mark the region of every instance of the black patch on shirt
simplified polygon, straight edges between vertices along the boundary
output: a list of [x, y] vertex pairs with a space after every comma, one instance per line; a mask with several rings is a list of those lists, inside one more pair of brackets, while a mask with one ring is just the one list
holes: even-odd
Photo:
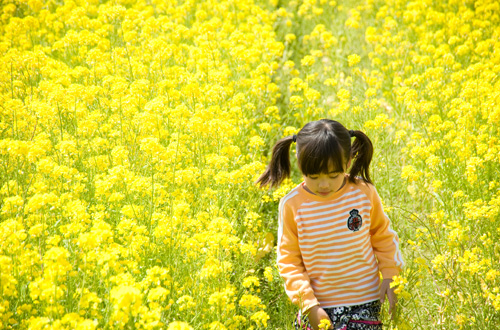
[[349, 212], [350, 216], [347, 221], [347, 225], [348, 229], [354, 232], [359, 231], [362, 225], [362, 218], [357, 209], [354, 209]]

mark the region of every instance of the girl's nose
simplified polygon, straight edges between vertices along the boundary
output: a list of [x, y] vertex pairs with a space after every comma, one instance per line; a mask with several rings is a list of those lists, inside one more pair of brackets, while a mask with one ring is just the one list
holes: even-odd
[[325, 180], [321, 180], [319, 183], [319, 187], [322, 188], [327, 188], [328, 186], [328, 182]]

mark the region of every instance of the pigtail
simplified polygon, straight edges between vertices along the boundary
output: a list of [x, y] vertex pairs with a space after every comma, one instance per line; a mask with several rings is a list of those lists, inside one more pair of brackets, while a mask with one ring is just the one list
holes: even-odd
[[357, 176], [361, 176], [365, 182], [372, 183], [369, 173], [369, 166], [371, 162], [373, 154], [373, 146], [371, 141], [366, 134], [358, 130], [353, 131], [349, 131], [350, 135], [356, 138], [352, 144], [351, 149], [351, 155], [353, 162], [349, 175], [349, 180], [354, 183]]
[[260, 176], [256, 182], [256, 184], [260, 184], [261, 188], [269, 184], [272, 187], [280, 186], [279, 185], [284, 179], [290, 176], [291, 169], [289, 152], [291, 143], [295, 140], [293, 136], [289, 136], [280, 140], [274, 145], [272, 153], [272, 157], [270, 162], [264, 173]]

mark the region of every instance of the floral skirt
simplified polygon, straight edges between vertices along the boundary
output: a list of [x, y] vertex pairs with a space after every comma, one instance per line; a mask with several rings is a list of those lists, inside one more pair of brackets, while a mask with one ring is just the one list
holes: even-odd
[[[338, 330], [382, 330], [382, 324], [379, 319], [380, 315], [381, 305], [379, 299], [365, 304], [351, 306], [327, 308], [324, 309], [328, 315], [333, 325], [333, 329]], [[312, 326], [310, 325], [306, 316], [301, 316], [300, 311], [294, 323], [296, 330], [313, 330]]]

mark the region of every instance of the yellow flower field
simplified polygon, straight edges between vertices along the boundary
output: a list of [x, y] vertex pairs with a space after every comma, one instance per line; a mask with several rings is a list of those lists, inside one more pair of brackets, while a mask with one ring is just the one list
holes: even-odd
[[372, 176], [399, 237], [407, 268], [395, 281], [400, 309], [393, 321], [384, 313], [386, 329], [496, 329], [500, 323], [500, 128], [500, 3], [495, 0], [434, 1], [222, 0], [195, 1], [127, 0], [105, 1], [5, 0], [0, 11], [0, 329], [291, 329], [296, 308], [288, 301], [274, 263], [278, 199], [301, 180], [296, 167], [292, 179], [274, 191], [259, 190], [253, 183], [267, 165], [270, 149], [278, 138], [295, 133], [306, 122], [326, 117], [340, 120], [347, 128], [364, 130], [376, 145]]

